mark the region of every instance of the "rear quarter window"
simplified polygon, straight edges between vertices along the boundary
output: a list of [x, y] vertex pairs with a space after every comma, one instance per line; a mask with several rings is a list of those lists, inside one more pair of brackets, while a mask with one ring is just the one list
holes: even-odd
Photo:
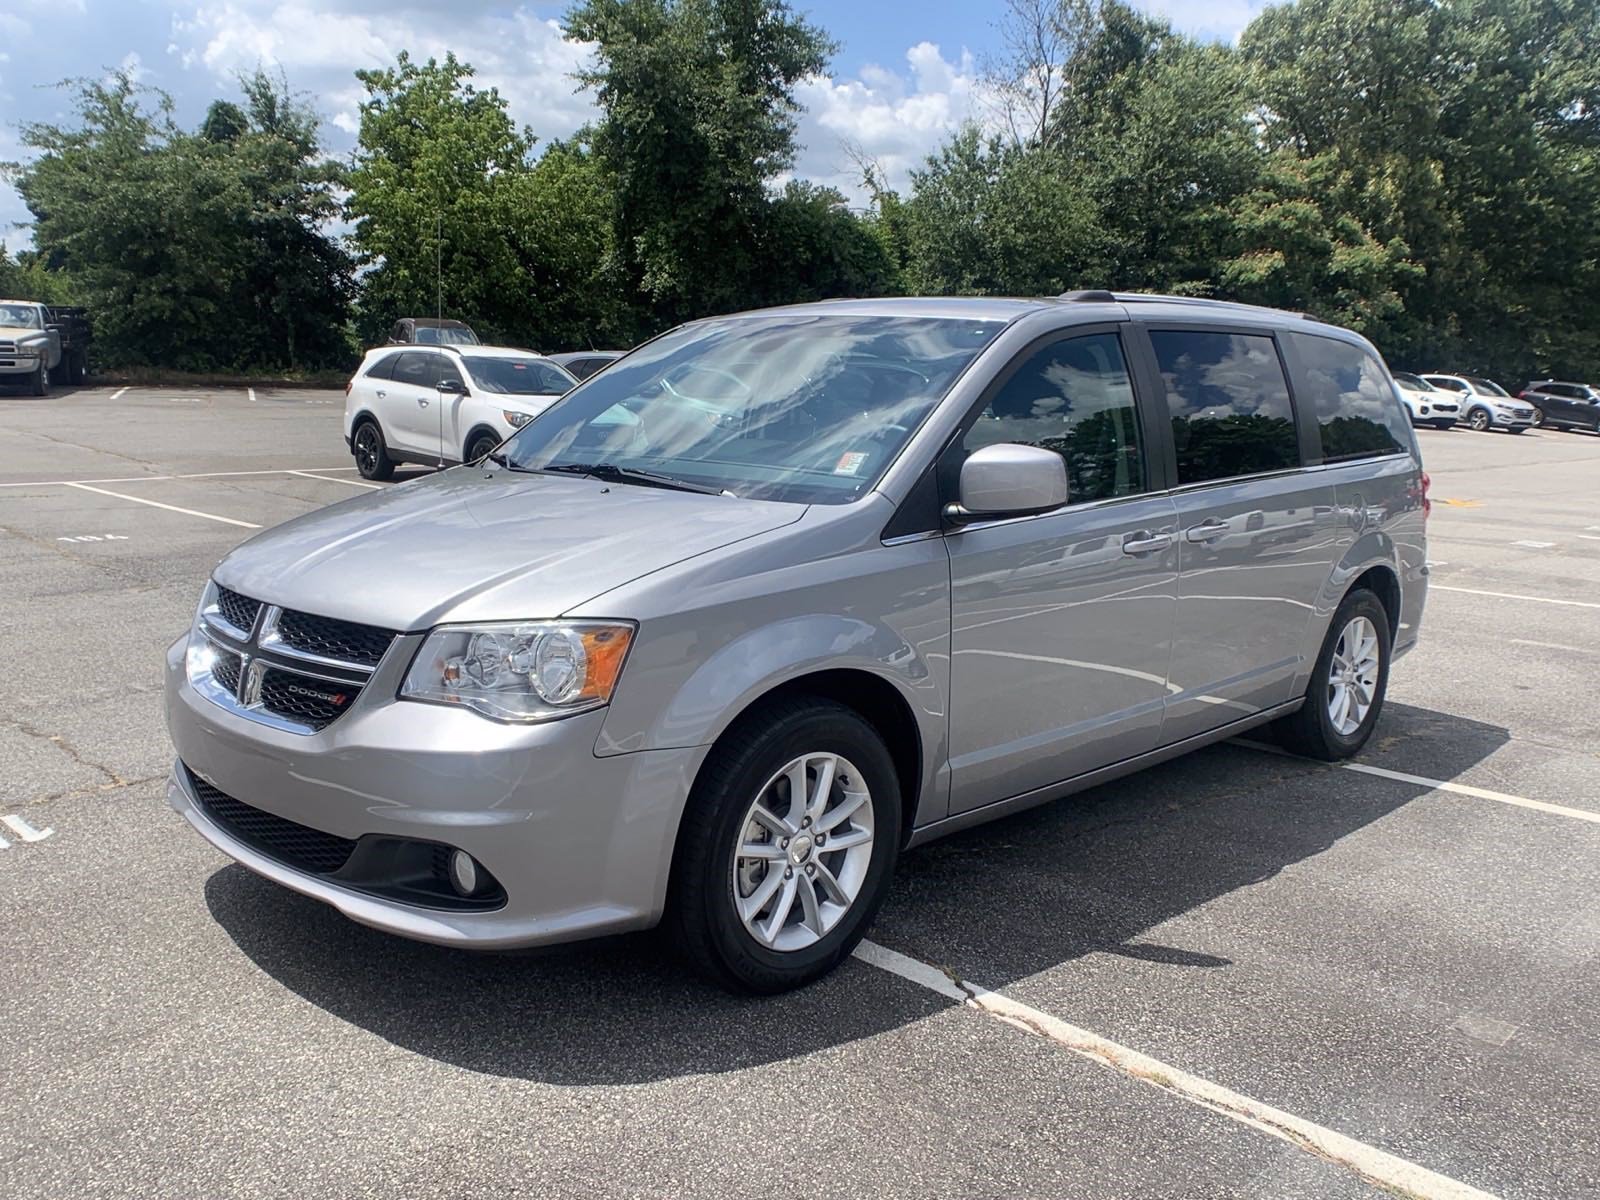
[[366, 378], [381, 379], [391, 379], [393, 370], [398, 354], [389, 354], [380, 357], [370, 364], [363, 374]]
[[1351, 342], [1302, 333], [1284, 334], [1293, 352], [1296, 394], [1303, 412], [1316, 421], [1325, 462], [1340, 462], [1410, 451], [1409, 419], [1383, 365], [1372, 353]]

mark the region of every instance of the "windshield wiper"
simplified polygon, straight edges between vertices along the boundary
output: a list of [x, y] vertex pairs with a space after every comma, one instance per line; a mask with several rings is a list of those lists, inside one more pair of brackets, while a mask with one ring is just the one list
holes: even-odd
[[498, 451], [493, 451], [485, 456], [485, 460], [493, 463], [503, 468], [514, 472], [535, 473], [532, 469], [512, 461]]
[[545, 471], [577, 474], [608, 482], [624, 483], [708, 495], [733, 495], [721, 488], [697, 483], [664, 474], [620, 466], [612, 463], [591, 464], [562, 464], [545, 467]]

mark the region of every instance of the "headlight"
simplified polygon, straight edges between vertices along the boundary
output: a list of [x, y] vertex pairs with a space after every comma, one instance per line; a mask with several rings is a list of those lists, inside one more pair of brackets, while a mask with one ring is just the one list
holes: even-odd
[[502, 410], [503, 419], [514, 428], [519, 429], [533, 418], [530, 414], [509, 410]]
[[39, 357], [41, 353], [41, 348], [37, 345], [18, 345], [15, 349], [15, 353], [17, 357]]
[[627, 624], [584, 622], [509, 622], [478, 626], [445, 626], [432, 630], [413, 663], [400, 692], [403, 699], [465, 706], [499, 721], [534, 722], [559, 718], [608, 704], [630, 646], [635, 627]]

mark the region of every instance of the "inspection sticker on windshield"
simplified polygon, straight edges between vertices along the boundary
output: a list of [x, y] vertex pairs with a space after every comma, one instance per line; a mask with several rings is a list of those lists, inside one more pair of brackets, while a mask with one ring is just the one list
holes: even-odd
[[852, 476], [857, 474], [869, 455], [865, 452], [845, 452], [840, 457], [834, 469], [834, 474]]

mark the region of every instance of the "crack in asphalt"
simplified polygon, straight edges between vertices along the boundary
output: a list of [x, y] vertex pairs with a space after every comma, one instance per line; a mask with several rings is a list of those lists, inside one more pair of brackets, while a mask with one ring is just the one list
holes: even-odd
[[71, 742], [62, 735], [49, 733], [21, 719], [0, 715], [0, 724], [13, 729], [27, 736], [53, 745], [64, 753], [74, 763], [100, 773], [109, 781], [101, 790], [129, 786], [134, 783], [106, 765], [88, 758]]

